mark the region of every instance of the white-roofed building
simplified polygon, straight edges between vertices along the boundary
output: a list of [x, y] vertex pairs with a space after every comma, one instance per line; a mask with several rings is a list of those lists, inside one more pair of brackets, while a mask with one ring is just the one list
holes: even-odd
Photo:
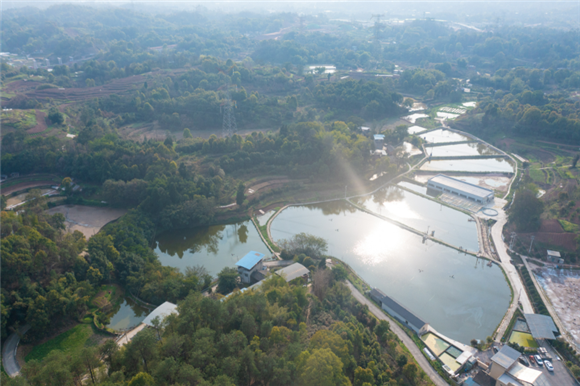
[[496, 386], [551, 386], [550, 383], [542, 371], [541, 371], [524, 366], [517, 361], [521, 353], [506, 345], [497, 353], [491, 359], [492, 364], [489, 370], [489, 376], [496, 380]]
[[494, 199], [494, 193], [492, 190], [484, 188], [480, 186], [459, 180], [442, 174], [439, 174], [429, 179], [427, 185], [429, 189], [442, 192], [443, 193], [450, 193], [478, 203], [485, 204], [492, 202]]
[[289, 282], [300, 277], [305, 278], [303, 279], [308, 280], [310, 272], [306, 267], [299, 263], [295, 263], [291, 265], [276, 271], [276, 275], [277, 274], [282, 277], [288, 282]]
[[148, 326], [153, 327], [153, 321], [157, 316], [161, 322], [170, 314], [178, 314], [177, 305], [169, 302], [165, 302], [156, 308], [144, 319], [142, 323]]

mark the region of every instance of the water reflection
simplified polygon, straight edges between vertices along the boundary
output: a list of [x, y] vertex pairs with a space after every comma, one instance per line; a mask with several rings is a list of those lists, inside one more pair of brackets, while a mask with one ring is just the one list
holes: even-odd
[[455, 145], [443, 146], [436, 146], [427, 148], [427, 152], [431, 155], [435, 157], [467, 156], [488, 155], [498, 155], [498, 152], [485, 144], [478, 142], [468, 143]]
[[204, 266], [213, 277], [225, 267], [234, 266], [236, 262], [248, 252], [252, 250], [269, 255], [269, 251], [251, 221], [246, 221], [238, 223], [173, 231], [157, 236], [154, 246], [155, 251], [163, 265], [176, 267], [184, 271], [187, 266], [191, 267], [199, 265]]
[[506, 158], [498, 157], [499, 158], [479, 159], [466, 159], [436, 160], [427, 162], [421, 166], [420, 170], [437, 171], [455, 171], [478, 172], [503, 172], [514, 173], [514, 166], [512, 161]]
[[[429, 241], [423, 243], [421, 237], [361, 211], [351, 209], [345, 201], [334, 203], [288, 208], [278, 215], [272, 224], [271, 233], [275, 240], [285, 239], [301, 232], [309, 233], [327, 240], [329, 244], [329, 253], [345, 261], [371, 286], [379, 288], [417, 314], [443, 334], [466, 343], [475, 338], [482, 339], [491, 334], [504, 315], [510, 301], [510, 292], [502, 272], [496, 266], [488, 267], [484, 261]], [[466, 220], [458, 226], [471, 226]], [[415, 205], [410, 206], [417, 212]]]
[[136, 326], [140, 324], [151, 311], [141, 306], [128, 297], [124, 297], [122, 302], [117, 307], [117, 308], [110, 313], [110, 321], [107, 327], [116, 331], [125, 330]]
[[356, 203], [374, 212], [400, 222], [422, 232], [435, 232], [434, 237], [458, 247], [462, 247], [475, 252], [479, 251], [479, 244], [477, 234], [477, 228], [471, 217], [461, 212], [404, 190], [396, 186], [390, 186], [377, 192], [373, 195], [356, 199]]

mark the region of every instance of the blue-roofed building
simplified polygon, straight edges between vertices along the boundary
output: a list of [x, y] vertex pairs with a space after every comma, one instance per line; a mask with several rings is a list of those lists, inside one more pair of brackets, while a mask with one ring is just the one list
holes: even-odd
[[254, 251], [250, 251], [240, 260], [235, 264], [238, 268], [238, 272], [243, 283], [251, 283], [251, 277], [253, 273], [262, 270], [263, 262], [265, 255], [261, 253]]
[[379, 134], [375, 134], [373, 137], [374, 141], [374, 145], [376, 150], [382, 150], [384, 145], [384, 143], [385, 135]]

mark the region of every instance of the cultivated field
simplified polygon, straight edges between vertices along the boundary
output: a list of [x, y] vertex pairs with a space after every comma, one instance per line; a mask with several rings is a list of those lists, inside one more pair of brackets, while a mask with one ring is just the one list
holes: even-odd
[[534, 269], [534, 274], [548, 296], [560, 319], [575, 341], [577, 346], [580, 347], [580, 315], [578, 311], [580, 310], [580, 271], [576, 271], [550, 268]]
[[125, 214], [127, 210], [99, 207], [93, 207], [77, 205], [66, 205], [53, 208], [46, 211], [50, 214], [62, 213], [66, 219], [66, 223], [67, 231], [71, 233], [77, 230], [83, 233], [87, 239], [97, 233], [104, 226], [108, 223], [115, 220]]

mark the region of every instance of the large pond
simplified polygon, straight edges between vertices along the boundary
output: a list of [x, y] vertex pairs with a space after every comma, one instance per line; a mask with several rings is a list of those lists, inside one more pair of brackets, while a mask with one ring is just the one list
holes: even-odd
[[465, 141], [472, 140], [472, 138], [447, 130], [439, 129], [423, 134], [419, 134], [419, 136], [428, 142], [436, 143], [453, 142]]
[[270, 255], [269, 250], [263, 242], [251, 220], [239, 223], [196, 228], [174, 231], [157, 236], [154, 246], [155, 251], [162, 265], [176, 267], [183, 271], [187, 267], [204, 266], [210, 275], [215, 277], [225, 267], [234, 267], [236, 262], [251, 250]]
[[113, 310], [110, 314], [114, 316], [110, 317], [110, 321], [107, 327], [117, 331], [129, 329], [138, 325], [143, 321], [150, 311], [136, 303], [132, 299], [125, 297], [122, 302], [118, 305], [117, 309]]
[[467, 143], [455, 145], [427, 147], [426, 150], [431, 156], [436, 157], [456, 157], [467, 156], [490, 155], [498, 155], [498, 152], [486, 145], [478, 142], [472, 143]]
[[473, 172], [504, 172], [513, 173], [515, 169], [512, 161], [507, 158], [498, 157], [498, 158], [475, 159], [437, 160], [429, 161], [423, 164], [420, 169], [422, 170], [435, 171], [450, 171]]
[[[272, 236], [276, 240], [285, 239], [303, 231], [326, 239], [329, 244], [329, 253], [345, 261], [369, 284], [380, 289], [431, 324], [439, 332], [467, 344], [472, 338], [483, 339], [492, 333], [503, 317], [510, 301], [510, 291], [503, 274], [497, 266], [488, 266], [484, 261], [430, 241], [423, 243], [421, 237], [369, 214], [359, 211], [342, 200], [318, 205], [287, 208], [275, 218], [271, 227]], [[465, 220], [464, 225], [470, 226]]]
[[421, 232], [435, 232], [434, 237], [457, 247], [461, 247], [474, 252], [479, 252], [479, 245], [476, 224], [469, 215], [404, 190], [396, 186], [390, 186], [372, 195], [356, 199], [356, 203], [371, 211], [392, 219], [411, 227]]

